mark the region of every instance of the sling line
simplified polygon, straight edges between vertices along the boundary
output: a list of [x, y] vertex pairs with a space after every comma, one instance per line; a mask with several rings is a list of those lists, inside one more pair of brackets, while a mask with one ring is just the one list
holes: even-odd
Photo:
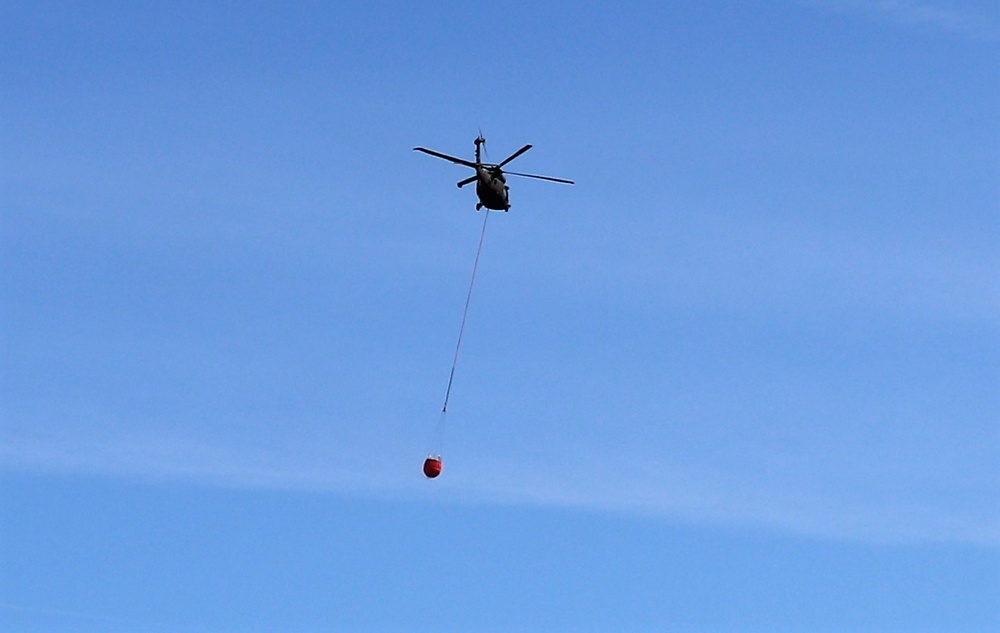
[[486, 229], [487, 222], [490, 215], [490, 211], [486, 211], [478, 246], [464, 309], [453, 361], [449, 377], [442, 413], [446, 413], [456, 367], [465, 327], [479, 260], [483, 245]]

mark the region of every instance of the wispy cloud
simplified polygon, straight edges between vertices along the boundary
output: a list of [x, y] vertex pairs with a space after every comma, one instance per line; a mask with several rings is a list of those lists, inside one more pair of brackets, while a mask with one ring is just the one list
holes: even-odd
[[296, 460], [273, 448], [215, 444], [159, 434], [137, 435], [129, 437], [96, 437], [87, 439], [52, 436], [42, 438], [6, 437], [0, 447], [0, 465], [13, 470], [66, 473], [79, 473], [155, 481], [183, 481], [212, 486], [259, 489], [321, 491], [383, 488], [389, 482], [370, 478], [375, 470], [353, 451], [333, 451], [323, 459], [307, 450], [302, 451]]
[[[344, 494], [386, 499], [413, 498], [442, 502], [483, 503], [561, 507], [644, 516], [675, 522], [761, 529], [826, 539], [881, 543], [962, 542], [989, 547], [1000, 546], [1000, 518], [995, 511], [975, 514], [912, 499], [874, 499], [858, 494], [817, 490], [804, 482], [796, 486], [793, 477], [780, 485], [729, 473], [666, 464], [662, 461], [607, 454], [597, 455], [574, 454], [562, 462], [541, 463], [530, 455], [500, 458], [468, 455], [449, 467], [448, 475], [430, 485], [422, 479], [412, 447], [386, 446], [381, 450], [334, 447], [326, 455], [306, 450], [293, 452], [257, 447], [216, 446], [175, 438], [150, 436], [85, 441], [7, 437], [0, 447], [0, 466], [6, 470], [95, 475], [151, 481], [175, 481], [217, 487], [305, 491]], [[608, 462], [616, 464], [612, 477], [606, 470]]]
[[873, 18], [903, 26], [924, 29], [928, 29], [967, 39], [993, 41], [1000, 39], [1000, 12], [994, 4], [991, 10], [980, 4], [953, 2], [932, 2], [924, 0], [814, 0], [811, 4], [842, 12], [847, 12], [867, 15]]

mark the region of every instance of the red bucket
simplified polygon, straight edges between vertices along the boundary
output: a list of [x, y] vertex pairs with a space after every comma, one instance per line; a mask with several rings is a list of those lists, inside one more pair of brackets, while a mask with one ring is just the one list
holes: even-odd
[[425, 461], [423, 465], [423, 472], [426, 477], [430, 479], [438, 477], [441, 473], [443, 469], [443, 462], [440, 456], [435, 457], [430, 455]]

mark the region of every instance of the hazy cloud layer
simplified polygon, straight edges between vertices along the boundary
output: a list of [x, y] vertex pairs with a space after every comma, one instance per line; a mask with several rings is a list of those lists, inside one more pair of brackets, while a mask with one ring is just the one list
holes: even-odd
[[613, 449], [599, 455], [573, 451], [563, 452], [564, 461], [528, 453], [506, 457], [465, 455], [454, 462], [446, 461], [446, 476], [428, 483], [420, 475], [417, 453], [405, 446], [302, 448], [294, 453], [256, 446], [217, 446], [168, 436], [105, 438], [82, 442], [50, 437], [42, 439], [8, 437], [0, 447], [0, 464], [8, 470], [108, 476], [151, 481], [172, 481], [219, 487], [306, 491], [366, 496], [390, 500], [404, 498], [443, 502], [519, 504], [623, 513], [676, 522], [762, 529], [827, 539], [880, 543], [959, 542], [990, 547], [1000, 546], [1000, 513], [989, 501], [996, 498], [997, 481], [980, 483], [983, 506], [930, 502], [905, 491], [881, 497], [842, 488], [813, 486], [815, 473], [786, 472], [781, 481], [764, 481], [752, 475], [668, 464], [665, 460], [624, 455]]
[[994, 3], [954, 2], [932, 2], [912, 0], [814, 0], [810, 3], [843, 13], [858, 13], [876, 19], [906, 27], [926, 29], [968, 39], [994, 41], [1000, 38], [1000, 8]]

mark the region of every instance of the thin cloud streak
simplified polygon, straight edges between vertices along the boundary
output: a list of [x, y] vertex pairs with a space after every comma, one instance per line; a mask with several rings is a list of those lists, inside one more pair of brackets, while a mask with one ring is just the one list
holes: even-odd
[[877, 19], [906, 27], [927, 29], [971, 40], [988, 41], [1000, 41], [1000, 17], [995, 13], [991, 14], [974, 7], [923, 1], [905, 0], [818, 0], [810, 3], [843, 13], [862, 13]]
[[[0, 469], [16, 472], [83, 474], [149, 482], [180, 482], [221, 488], [332, 493], [389, 500], [410, 499], [425, 501], [557, 507], [632, 515], [683, 523], [770, 530], [814, 538], [884, 544], [931, 542], [956, 542], [992, 548], [1000, 546], [1000, 516], [974, 515], [912, 501], [889, 502], [813, 491], [805, 483], [798, 489], [784, 489], [725, 473], [711, 473], [702, 469], [673, 467], [654, 461], [618, 459], [613, 456], [575, 456], [571, 463], [520, 464], [468, 457], [451, 469], [449, 476], [430, 484], [423, 480], [413, 459], [412, 447], [394, 446], [381, 451], [337, 449], [335, 454], [281, 453], [257, 447], [223, 447], [164, 437], [90, 440], [82, 442], [53, 438], [41, 439], [8, 437], [0, 447]], [[617, 465], [612, 477], [601, 467], [609, 461]]]
[[628, 254], [610, 247], [602, 254], [589, 255], [586, 260], [565, 252], [546, 263], [546, 270], [562, 272], [568, 284], [577, 283], [583, 269], [586, 280], [604, 279], [618, 287], [660, 285], [667, 289], [662, 296], [683, 297], [688, 307], [723, 307], [728, 310], [762, 310], [769, 318], [802, 317], [814, 314], [870, 319], [874, 315], [929, 324], [954, 323], [995, 324], [1000, 310], [1000, 285], [994, 272], [1000, 265], [996, 250], [949, 242], [942, 238], [892, 236], [860, 230], [852, 234], [828, 227], [821, 230], [793, 224], [747, 223], [708, 214], [700, 221], [658, 236], [654, 231], [631, 244]]

